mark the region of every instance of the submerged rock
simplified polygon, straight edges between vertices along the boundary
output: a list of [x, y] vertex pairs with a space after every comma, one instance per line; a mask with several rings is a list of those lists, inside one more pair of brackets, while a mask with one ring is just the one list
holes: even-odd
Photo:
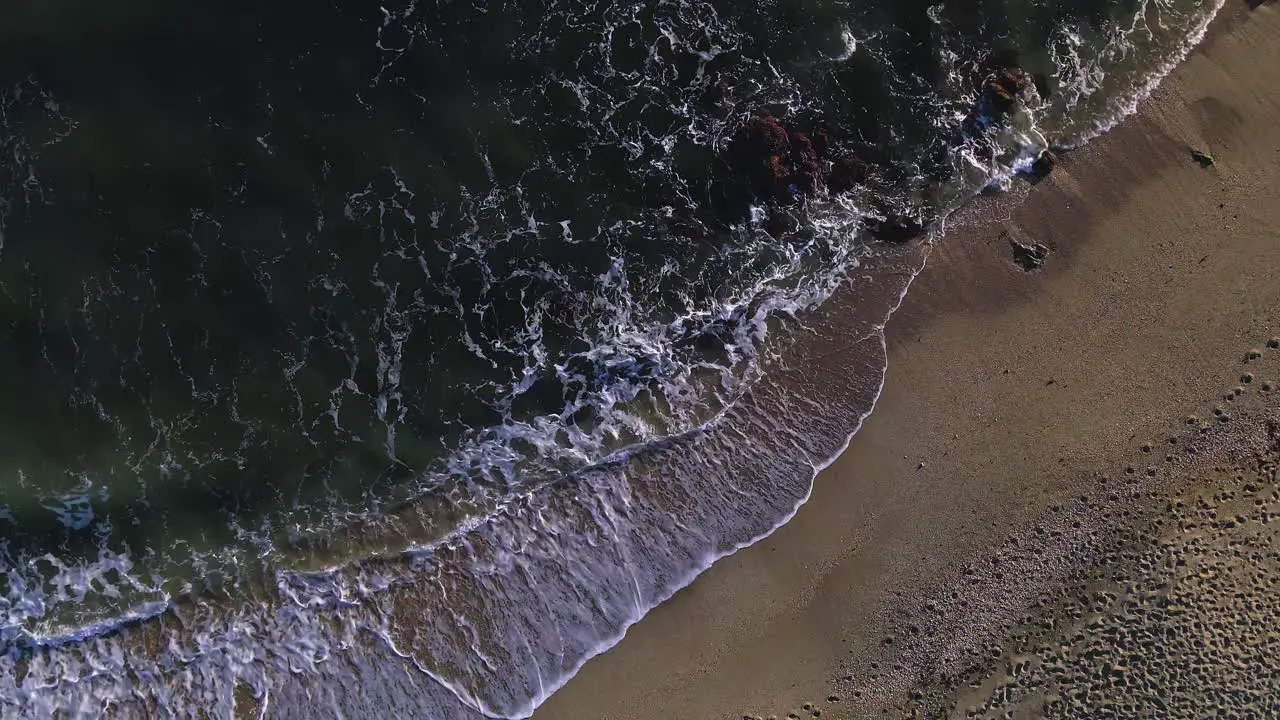
[[917, 217], [900, 214], [891, 214], [883, 218], [870, 221], [866, 224], [866, 228], [870, 234], [882, 241], [898, 244], [905, 243], [923, 234], [925, 229], [923, 224]]
[[851, 190], [866, 179], [868, 175], [868, 165], [858, 157], [850, 155], [835, 159], [827, 176], [827, 186], [829, 191], [834, 194], [842, 194]]
[[727, 103], [733, 100], [734, 87], [728, 81], [720, 79], [710, 87], [710, 96], [715, 102], [722, 103]]

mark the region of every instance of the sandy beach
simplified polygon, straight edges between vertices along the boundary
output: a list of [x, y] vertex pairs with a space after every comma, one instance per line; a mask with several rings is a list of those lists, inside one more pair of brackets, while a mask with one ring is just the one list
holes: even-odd
[[[987, 678], [1027, 640], [1021, 630], [1062, 612], [1079, 621], [1082, 612], [1044, 601], [1093, 566], [1128, 567], [1188, 515], [1169, 504], [1181, 492], [1192, 507], [1216, 465], [1260, 500], [1249, 511], [1270, 518], [1266, 497], [1266, 460], [1280, 355], [1267, 341], [1280, 333], [1280, 17], [1280, 6], [1231, 3], [1220, 12], [1203, 44], [1120, 127], [1065, 157], [1047, 181], [981, 200], [955, 218], [887, 329], [888, 375], [876, 408], [840, 459], [820, 474], [810, 501], [774, 535], [721, 561], [634, 627], [616, 647], [590, 662], [534, 715], [542, 720], [678, 718], [964, 716], [999, 680], [957, 692], [972, 677]], [[1037, 688], [1016, 716], [1040, 717], [1056, 695], [1040, 686], [1097, 681], [1041, 657]], [[1029, 272], [1013, 262], [1011, 239], [1049, 248], [1044, 268]], [[1055, 712], [1101, 708], [1085, 692]], [[1263, 593], [1268, 585], [1241, 569], [1245, 593]], [[1209, 546], [1231, 542], [1236, 525], [1203, 540]], [[1165, 510], [1178, 519], [1133, 531]], [[1113, 622], [1118, 629], [1157, 620]], [[1167, 572], [1144, 575], [1157, 587]]]

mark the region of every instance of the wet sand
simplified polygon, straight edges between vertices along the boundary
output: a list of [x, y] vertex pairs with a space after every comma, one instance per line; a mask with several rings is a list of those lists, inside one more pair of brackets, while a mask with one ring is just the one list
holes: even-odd
[[[790, 523], [765, 540], [722, 561], [634, 627], [618, 646], [590, 662], [534, 716], [541, 719], [848, 717], [964, 714], [983, 705], [982, 689], [1027, 697], [1016, 717], [1101, 710], [1109, 691], [1083, 692], [1077, 704], [1044, 705], [1061, 683], [1113, 689], [1124, 671], [1082, 675], [1051, 652], [1035, 661], [1034, 682], [998, 690], [1022, 641], [1028, 654], [1055, 630], [1024, 640], [1048, 618], [1086, 614], [1061, 597], [1093, 567], [1135, 568], [1176, 519], [1141, 532], [1178, 492], [1186, 499], [1212, 478], [1214, 465], [1265, 474], [1251, 455], [1266, 452], [1269, 412], [1263, 383], [1280, 382], [1280, 350], [1265, 347], [1280, 331], [1280, 24], [1280, 8], [1271, 3], [1250, 11], [1244, 3], [1225, 7], [1202, 46], [1123, 125], [1066, 158], [1048, 180], [1029, 190], [984, 199], [952, 224], [888, 328], [889, 372], [877, 407], [840, 459], [818, 476], [813, 496]], [[1028, 273], [1014, 263], [1010, 239], [1044, 244], [1050, 251], [1044, 269]], [[1166, 620], [1127, 609], [1138, 620], [1102, 609], [1093, 620], [1154, 628]], [[1264, 593], [1265, 584], [1241, 578], [1231, 593]], [[1248, 632], [1280, 632], [1272, 613]], [[1217, 536], [1204, 541], [1216, 548], [1241, 547]], [[1213, 157], [1207, 168], [1191, 157], [1194, 149]], [[1261, 577], [1246, 562], [1239, 578]], [[1256, 403], [1248, 412], [1232, 409], [1247, 398]], [[1205, 688], [1179, 680], [1191, 696]], [[1215, 402], [1230, 422], [1212, 415]]]

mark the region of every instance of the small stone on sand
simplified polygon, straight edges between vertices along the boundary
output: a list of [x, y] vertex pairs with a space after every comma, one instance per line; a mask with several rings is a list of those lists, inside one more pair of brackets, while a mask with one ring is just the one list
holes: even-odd
[[1206, 152], [1192, 148], [1190, 152], [1192, 159], [1196, 161], [1202, 168], [1207, 168], [1213, 166], [1215, 162], [1212, 156]]

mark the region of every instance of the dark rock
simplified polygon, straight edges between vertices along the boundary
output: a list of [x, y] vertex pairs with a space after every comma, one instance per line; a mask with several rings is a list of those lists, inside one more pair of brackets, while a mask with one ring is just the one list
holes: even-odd
[[849, 191], [866, 179], [868, 172], [867, 165], [859, 158], [855, 156], [844, 156], [833, 161], [826, 182], [829, 191], [833, 194], [841, 194]]
[[1029, 174], [1033, 182], [1037, 182], [1045, 178], [1053, 171], [1056, 166], [1057, 158], [1051, 151], [1044, 150], [1033, 163], [1030, 169]]
[[728, 102], [732, 100], [733, 92], [733, 86], [729, 84], [726, 80], [721, 79], [712, 86], [712, 96], [719, 102]]
[[1207, 153], [1194, 148], [1190, 150], [1191, 157], [1203, 168], [1212, 167], [1215, 163], [1213, 157]]
[[[869, 178], [868, 165], [860, 157], [838, 148], [824, 127], [819, 125], [804, 129], [768, 115], [762, 115], [745, 122], [730, 141], [727, 152], [712, 162], [714, 178], [709, 198], [716, 215], [731, 223], [742, 222], [754, 206], [767, 205], [785, 206], [826, 190], [834, 195], [849, 192]], [[913, 219], [895, 216], [866, 225], [874, 236], [892, 242], [904, 242], [923, 232], [922, 224]], [[773, 235], [794, 231], [797, 218], [783, 207], [766, 209], [763, 227]]]
[[700, 104], [708, 110], [715, 111], [726, 111], [733, 103], [734, 86], [728, 81], [722, 77], [705, 85], [700, 96]]
[[1018, 99], [1023, 95], [1032, 84], [1031, 79], [1025, 71], [1016, 68], [1005, 68], [994, 74], [984, 84], [983, 95], [987, 104], [995, 113], [1003, 115], [1012, 112], [1016, 107]]
[[731, 79], [722, 77], [711, 79], [703, 85], [702, 90], [697, 97], [697, 103], [700, 110], [720, 119], [727, 120], [731, 115], [736, 104], [735, 87]]
[[1009, 241], [1012, 248], [1014, 261], [1026, 271], [1032, 271], [1042, 268], [1050, 251], [1048, 247], [1039, 243], [1024, 243], [1010, 236]]
[[923, 224], [916, 217], [893, 213], [884, 218], [868, 222], [866, 228], [871, 235], [881, 241], [898, 244], [905, 243], [923, 234], [924, 230]]
[[833, 193], [845, 193], [867, 178], [867, 166], [853, 155], [840, 156], [829, 162], [835, 143], [821, 126], [810, 133], [790, 127], [772, 116], [761, 116], [752, 119], [743, 126], [730, 143], [727, 163], [750, 187], [751, 192], [757, 199], [787, 201], [813, 194], [826, 187]]

